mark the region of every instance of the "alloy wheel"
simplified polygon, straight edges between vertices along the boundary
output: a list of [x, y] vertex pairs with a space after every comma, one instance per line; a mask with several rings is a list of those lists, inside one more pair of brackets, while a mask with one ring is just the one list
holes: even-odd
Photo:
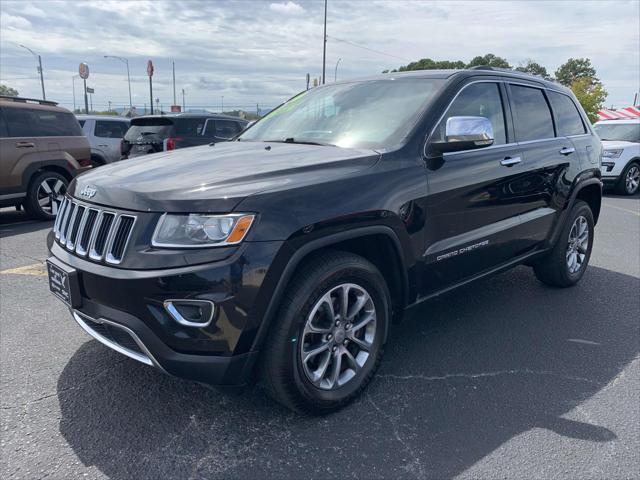
[[51, 177], [49, 178], [45, 178], [38, 187], [37, 198], [38, 203], [43, 212], [56, 216], [66, 191], [66, 186], [63, 181], [55, 177]]
[[640, 168], [636, 165], [632, 165], [628, 171], [625, 178], [625, 182], [626, 192], [629, 194], [634, 194], [637, 190], [640, 183]]
[[300, 352], [304, 372], [309, 381], [318, 388], [325, 390], [332, 390], [343, 386], [354, 378], [362, 368], [371, 354], [375, 338], [377, 321], [375, 305], [370, 295], [362, 286], [351, 283], [344, 283], [333, 288], [323, 295], [315, 304], [307, 317], [300, 344]]
[[589, 228], [587, 220], [584, 216], [578, 216], [574, 222], [570, 230], [566, 255], [566, 260], [568, 269], [571, 274], [576, 274], [582, 267], [585, 261], [589, 243]]

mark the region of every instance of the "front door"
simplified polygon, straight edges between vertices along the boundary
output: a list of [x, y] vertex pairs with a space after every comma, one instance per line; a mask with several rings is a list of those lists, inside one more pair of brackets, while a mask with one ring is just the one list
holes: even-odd
[[447, 118], [454, 116], [479, 116], [489, 118], [495, 135], [493, 144], [487, 147], [443, 154], [440, 158], [427, 158], [427, 176], [429, 191], [427, 201], [422, 283], [419, 289], [422, 297], [444, 289], [514, 258], [516, 234], [520, 221], [519, 215], [525, 208], [514, 186], [526, 175], [522, 152], [513, 137], [511, 117], [504, 86], [497, 82], [480, 81], [465, 85], [449, 107], [428, 141], [443, 141]]

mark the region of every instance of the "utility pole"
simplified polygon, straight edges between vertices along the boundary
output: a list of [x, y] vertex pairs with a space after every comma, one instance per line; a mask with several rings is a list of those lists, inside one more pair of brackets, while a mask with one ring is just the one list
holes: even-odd
[[185, 100], [185, 91], [183, 87], [182, 92], [182, 107], [183, 113], [186, 109]]
[[256, 103], [256, 116], [260, 117], [259, 116], [259, 105], [260, 104]]
[[108, 112], [111, 112], [111, 101], [108, 101]]
[[87, 92], [86, 79], [83, 79], [84, 92], [85, 108], [85, 114], [88, 114], [89, 112], [88, 96]]
[[92, 94], [89, 94], [90, 102], [90, 111], [93, 111], [92, 98]]
[[323, 56], [322, 79], [322, 84], [325, 84], [326, 56], [326, 50], [327, 36], [326, 32], [327, 26], [327, 0], [325, 0], [324, 5], [324, 25], [323, 48]]
[[221, 113], [225, 112], [224, 111], [224, 95], [222, 95], [221, 98]]
[[335, 67], [334, 78], [334, 82], [338, 81], [337, 80], [337, 74], [338, 66], [342, 59], [340, 57], [337, 62]]
[[21, 44], [19, 44], [19, 46], [29, 51], [33, 56], [37, 58], [38, 62], [38, 65], [37, 70], [39, 74], [42, 91], [42, 94], [43, 100], [46, 100], [45, 90], [43, 76], [43, 71], [42, 67], [41, 56], [29, 48]]
[[173, 105], [176, 105], [176, 95], [175, 76], [175, 62], [172, 62], [173, 81]]
[[76, 75], [73, 75], [72, 78], [73, 99], [73, 101], [74, 108], [73, 112], [76, 113], [76, 105], [75, 86], [75, 81]]

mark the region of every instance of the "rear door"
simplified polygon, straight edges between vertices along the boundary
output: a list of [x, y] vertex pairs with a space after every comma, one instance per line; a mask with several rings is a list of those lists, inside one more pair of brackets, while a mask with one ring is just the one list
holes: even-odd
[[209, 119], [207, 122], [204, 135], [212, 141], [217, 142], [230, 140], [242, 131], [242, 125], [237, 121], [225, 119]]
[[22, 185], [23, 179], [23, 174], [29, 165], [33, 163], [37, 164], [40, 159], [32, 128], [32, 117], [29, 109], [13, 107], [9, 105], [0, 107], [0, 121], [3, 125], [0, 141], [0, 195], [17, 195], [26, 191], [26, 185]]
[[565, 136], [557, 136], [552, 113], [545, 90], [533, 86], [513, 83], [508, 85], [516, 136], [523, 153], [523, 161], [527, 174], [516, 187], [519, 192], [519, 200], [523, 207], [518, 242], [517, 255], [528, 251], [547, 238], [560, 210], [563, 206], [562, 192], [568, 190], [572, 175], [569, 171], [572, 161], [579, 166], [578, 155], [572, 141]]
[[121, 147], [121, 142], [128, 129], [129, 125], [129, 121], [105, 119], [105, 120], [95, 120], [94, 135], [97, 141], [97, 146], [103, 153], [109, 163], [119, 160]]
[[547, 90], [547, 94], [554, 116], [557, 132], [557, 136], [566, 138], [571, 142], [583, 164], [582, 169], [593, 168], [598, 164], [598, 152], [593, 149], [593, 139], [591, 134], [586, 126], [585, 121], [579, 111], [574, 101], [569, 95], [559, 92]]
[[431, 136], [430, 141], [444, 141], [445, 124], [449, 118], [455, 116], [479, 116], [488, 118], [492, 124], [495, 142], [489, 147], [443, 154], [442, 157], [427, 160], [427, 175], [429, 190], [425, 233], [424, 268], [425, 273], [421, 293], [425, 295], [457, 283], [505, 262], [514, 256], [516, 233], [522, 208], [520, 197], [513, 192], [512, 184], [522, 177], [524, 170], [521, 164], [522, 152], [514, 139], [508, 103], [504, 86], [499, 81], [476, 81], [463, 86], [442, 117]]
[[[207, 119], [206, 117], [179, 117], [174, 120], [175, 126], [174, 138], [172, 148], [182, 148], [210, 143], [211, 141], [203, 136]], [[165, 145], [165, 149], [170, 149]]]

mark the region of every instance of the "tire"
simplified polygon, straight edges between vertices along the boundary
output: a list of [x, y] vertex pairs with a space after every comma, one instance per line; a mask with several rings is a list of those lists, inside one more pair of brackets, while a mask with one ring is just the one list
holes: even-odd
[[[571, 210], [558, 241], [550, 253], [534, 265], [534, 271], [537, 279], [548, 285], [562, 288], [574, 285], [581, 279], [585, 272], [589, 261], [593, 244], [594, 232], [594, 224], [593, 215], [588, 204], [583, 201], [577, 201]], [[584, 231], [587, 235], [586, 240], [582, 240]]]
[[[364, 389], [375, 373], [381, 360], [391, 312], [390, 294], [384, 279], [376, 267], [364, 258], [353, 254], [327, 250], [307, 262], [297, 271], [286, 290], [280, 307], [263, 348], [260, 375], [260, 382], [269, 396], [281, 404], [299, 413], [322, 415], [337, 411], [355, 399]], [[338, 299], [346, 290], [348, 301], [348, 316], [340, 316]], [[310, 355], [325, 345], [329, 345], [320, 353]], [[308, 360], [303, 363], [303, 354]], [[368, 351], [361, 346], [367, 344]]]
[[617, 187], [617, 193], [624, 195], [634, 195], [640, 189], [640, 163], [637, 161], [632, 161], [626, 166], [621, 175]]
[[43, 171], [34, 177], [30, 183], [24, 205], [26, 211], [31, 217], [42, 220], [53, 220], [55, 217], [60, 204], [68, 187], [68, 180], [62, 175], [56, 172], [50, 171]]

